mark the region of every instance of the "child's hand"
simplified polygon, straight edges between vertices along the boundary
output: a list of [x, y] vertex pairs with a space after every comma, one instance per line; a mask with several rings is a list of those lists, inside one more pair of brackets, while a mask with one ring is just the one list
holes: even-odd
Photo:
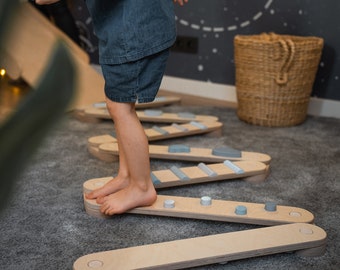
[[188, 0], [174, 0], [175, 4], [176, 2], [181, 6], [185, 5], [183, 4], [186, 3], [188, 2]]

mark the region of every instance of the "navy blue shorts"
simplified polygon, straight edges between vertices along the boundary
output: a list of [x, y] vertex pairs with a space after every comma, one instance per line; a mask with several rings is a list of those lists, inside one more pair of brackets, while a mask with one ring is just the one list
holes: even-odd
[[105, 94], [107, 98], [115, 102], [126, 103], [134, 103], [137, 101], [140, 103], [152, 102], [155, 98], [158, 92], [164, 73], [169, 53], [169, 48], [160, 52], [136, 61], [119, 64], [110, 65], [106, 64], [101, 65], [103, 74], [105, 81]]

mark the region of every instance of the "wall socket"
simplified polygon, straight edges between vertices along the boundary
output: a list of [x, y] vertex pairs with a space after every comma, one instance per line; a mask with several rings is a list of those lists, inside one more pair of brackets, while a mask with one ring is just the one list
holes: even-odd
[[193, 54], [197, 54], [198, 52], [198, 39], [197, 37], [181, 36], [177, 36], [177, 38], [174, 44], [171, 48], [172, 51], [177, 52]]

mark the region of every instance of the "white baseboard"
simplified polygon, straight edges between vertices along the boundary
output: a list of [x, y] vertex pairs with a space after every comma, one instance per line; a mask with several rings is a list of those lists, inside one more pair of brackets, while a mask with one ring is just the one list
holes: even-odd
[[162, 83], [160, 88], [171, 92], [201, 97], [205, 97], [210, 99], [223, 100], [234, 103], [237, 103], [237, 99], [236, 94], [235, 87], [231, 85], [226, 85], [213, 83], [194, 80], [184, 79], [176, 77], [164, 76], [162, 82]]
[[308, 110], [308, 114], [311, 115], [325, 117], [331, 117], [340, 119], [340, 102], [335, 100], [323, 99], [319, 98], [311, 97]]
[[[235, 86], [231, 85], [226, 85], [200, 81], [180, 78], [168, 76], [164, 76], [163, 80], [160, 88], [170, 92], [200, 97], [219, 100], [224, 100], [233, 103], [237, 103], [236, 91]], [[312, 97], [310, 100], [308, 111], [308, 115], [318, 116], [323, 117], [329, 117], [340, 118], [340, 101], [331, 100]]]

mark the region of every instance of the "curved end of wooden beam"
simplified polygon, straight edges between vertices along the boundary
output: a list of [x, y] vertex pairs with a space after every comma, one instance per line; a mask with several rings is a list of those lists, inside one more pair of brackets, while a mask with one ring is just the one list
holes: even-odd
[[266, 181], [266, 180], [268, 177], [270, 173], [270, 167], [271, 166], [267, 165], [265, 170], [264, 173], [257, 175], [246, 177], [243, 179], [247, 182], [257, 184], [255, 183], [260, 183]]

